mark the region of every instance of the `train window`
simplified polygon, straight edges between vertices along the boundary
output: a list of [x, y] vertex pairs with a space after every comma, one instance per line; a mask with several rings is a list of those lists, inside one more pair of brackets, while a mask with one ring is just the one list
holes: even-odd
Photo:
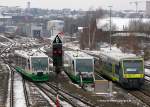
[[123, 63], [124, 69], [126, 74], [127, 73], [139, 73], [143, 72], [143, 64], [142, 60], [124, 60]]
[[93, 61], [92, 59], [77, 59], [76, 62], [76, 69], [78, 73], [79, 71], [82, 72], [93, 72], [93, 68], [94, 70], [93, 66], [94, 68]]

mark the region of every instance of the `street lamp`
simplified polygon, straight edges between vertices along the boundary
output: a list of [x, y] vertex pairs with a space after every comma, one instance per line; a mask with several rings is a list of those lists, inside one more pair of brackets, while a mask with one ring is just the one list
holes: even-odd
[[110, 22], [109, 26], [110, 24], [109, 28], [110, 26], [109, 31], [109, 36], [110, 48], [111, 51], [111, 10], [112, 6], [107, 6], [111, 9], [109, 10], [110, 12], [109, 11], [110, 18], [109, 22]]

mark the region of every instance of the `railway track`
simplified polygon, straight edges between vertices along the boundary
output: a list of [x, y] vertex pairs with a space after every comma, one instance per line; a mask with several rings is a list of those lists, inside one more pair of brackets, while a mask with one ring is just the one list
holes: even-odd
[[[57, 92], [53, 90], [52, 90], [43, 84], [36, 84], [36, 85], [49, 99], [54, 103], [56, 103], [57, 98], [56, 100]], [[60, 104], [59, 102], [60, 107], [64, 107], [64, 103], [61, 102], [65, 102], [66, 105], [70, 107], [71, 106], [68, 102], [61, 98], [60, 100], [59, 98]]]
[[145, 68], [150, 69], [150, 65], [145, 65]]
[[[78, 96], [75, 96], [76, 95], [70, 94], [70, 93], [60, 88], [59, 88], [59, 90], [63, 94], [64, 93], [64, 95], [67, 95], [70, 96], [70, 98], [77, 100], [79, 102], [79, 105], [81, 106], [80, 104], [82, 104], [82, 102], [84, 107], [86, 106], [90, 106], [91, 107], [93, 106], [94, 107], [94, 105], [90, 103], [89, 101], [86, 100], [87, 100]], [[57, 86], [51, 83], [46, 83], [49, 87], [53, 87], [53, 89], [57, 90]], [[85, 103], [85, 106], [84, 106]], [[65, 97], [65, 96], [64, 96]]]
[[[129, 90], [128, 92], [135, 97], [147, 105], [150, 106], [150, 99], [149, 101], [150, 97], [149, 89], [142, 88], [139, 90], [135, 90], [137, 91], [131, 90], [132, 91]], [[150, 83], [150, 75], [144, 75], [146, 76], [145, 80]], [[96, 75], [100, 75], [100, 73], [96, 71], [95, 70]]]
[[[10, 107], [14, 107], [16, 102], [15, 99], [16, 101], [15, 96], [16, 93], [15, 92], [15, 87], [14, 89], [15, 84], [14, 80], [15, 81], [14, 77], [15, 79], [15, 72], [13, 68], [9, 68], [11, 69], [11, 77], [10, 90]], [[29, 103], [27, 91], [25, 83], [25, 81], [26, 80], [22, 79], [23, 89], [24, 93], [25, 103], [26, 107], [30, 107], [30, 103]], [[20, 75], [20, 74], [19, 73], [19, 75]]]
[[23, 78], [22, 83], [23, 81], [23, 86], [25, 98], [26, 104], [27, 107], [30, 107], [30, 102], [29, 101], [28, 94], [25, 81]]
[[[9, 97], [10, 101], [10, 107], [14, 107], [16, 102], [14, 101], [16, 100], [15, 97], [15, 91], [16, 91], [14, 87], [15, 83], [15, 67], [10, 64], [7, 59], [9, 59], [7, 56], [7, 52], [5, 52], [12, 49], [12, 47], [17, 43], [13, 42], [15, 43], [12, 43], [7, 47], [0, 53], [0, 57], [2, 58], [3, 62], [9, 66], [10, 70], [10, 97], [9, 95], [10, 99]], [[26, 80], [22, 79], [23, 88], [24, 94], [25, 99], [26, 107], [30, 107], [30, 103], [29, 103], [27, 91], [25, 83], [25, 81]], [[1, 57], [2, 56], [4, 57]]]
[[14, 92], [13, 83], [14, 85], [13, 81], [14, 83], [14, 72], [11, 68], [11, 77], [10, 75], [11, 79], [10, 90], [10, 107], [13, 107], [14, 105], [13, 103], [14, 101], [13, 102], [14, 98], [13, 100]]
[[147, 105], [150, 106], [150, 99], [149, 101], [150, 97], [150, 93], [149, 95], [146, 91], [142, 90], [138, 91], [135, 91], [131, 90], [133, 91], [129, 91], [129, 93], [140, 100]]
[[150, 76], [145, 74], [145, 81], [150, 82]]
[[[41, 91], [55, 104], [56, 102], [56, 93], [52, 92], [47, 88], [41, 85], [37, 84], [35, 84], [39, 89]], [[63, 107], [62, 103], [61, 105], [60, 103], [60, 107]], [[52, 106], [51, 103], [50, 105]]]
[[[57, 87], [56, 84], [50, 83], [43, 83], [45, 84], [40, 84], [40, 88], [44, 88], [42, 89], [45, 90], [49, 93], [53, 94], [55, 96], [58, 94], [60, 98], [61, 101], [65, 101], [67, 103], [72, 107], [93, 107], [95, 106], [83, 98], [79, 97], [80, 96], [76, 96], [72, 94], [71, 94], [68, 92], [62, 89]], [[66, 107], [62, 104], [61, 105], [62, 107]], [[53, 98], [53, 101], [56, 101], [56, 99], [54, 100]]]

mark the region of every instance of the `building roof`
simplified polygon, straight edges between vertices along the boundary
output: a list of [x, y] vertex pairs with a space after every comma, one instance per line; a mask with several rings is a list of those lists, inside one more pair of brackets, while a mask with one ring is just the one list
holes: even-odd
[[[141, 19], [137, 18], [124, 18], [116, 17], [112, 17], [111, 19], [111, 23], [112, 27], [115, 26], [116, 28], [116, 30], [121, 31], [125, 28], [129, 26], [130, 21], [132, 21], [136, 20], [137, 21]], [[105, 30], [103, 31], [107, 31], [111, 28], [109, 26], [110, 22], [110, 18], [105, 18], [103, 19], [98, 19], [96, 20], [97, 24], [97, 28], [100, 29]], [[144, 22], [149, 22], [150, 20], [150, 19], [146, 18], [144, 18], [142, 19], [140, 20]]]
[[64, 54], [66, 54], [66, 55], [71, 57], [73, 59], [79, 59], [77, 58], [82, 59], [86, 58], [87, 60], [87, 58], [89, 59], [93, 59], [93, 57], [83, 52], [79, 51], [65, 51]]
[[32, 57], [48, 57], [46, 54], [41, 51], [36, 49], [31, 49], [33, 50], [15, 50], [15, 54], [16, 54], [23, 57], [27, 58]]
[[114, 63], [118, 63], [120, 61], [124, 59], [128, 59], [141, 58], [139, 57], [134, 54], [128, 53], [124, 53], [120, 50], [117, 50], [116, 46], [114, 49], [114, 47], [110, 48], [112, 49], [111, 51], [108, 47], [107, 49], [105, 48], [100, 50], [100, 57], [104, 60], [110, 62], [108, 61], [112, 62], [113, 60]]

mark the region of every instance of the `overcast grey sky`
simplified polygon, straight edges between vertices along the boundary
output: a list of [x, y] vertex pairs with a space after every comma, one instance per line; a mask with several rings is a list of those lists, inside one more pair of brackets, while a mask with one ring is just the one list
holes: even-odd
[[[93, 9], [100, 7], [106, 9], [108, 9], [109, 4], [110, 5], [114, 6], [112, 8], [115, 10], [120, 10], [131, 9], [135, 9], [135, 4], [131, 4], [128, 2], [133, 2], [137, 0], [0, 0], [0, 6], [19, 6], [25, 8], [27, 6], [27, 2], [30, 1], [31, 3], [31, 7], [37, 8], [41, 8], [56, 9], [68, 8], [75, 9], [79, 9], [88, 10], [90, 8], [95, 8]], [[143, 9], [144, 11], [145, 7], [145, 2], [144, 0], [140, 0], [143, 1], [139, 3], [138, 7], [139, 9]]]

